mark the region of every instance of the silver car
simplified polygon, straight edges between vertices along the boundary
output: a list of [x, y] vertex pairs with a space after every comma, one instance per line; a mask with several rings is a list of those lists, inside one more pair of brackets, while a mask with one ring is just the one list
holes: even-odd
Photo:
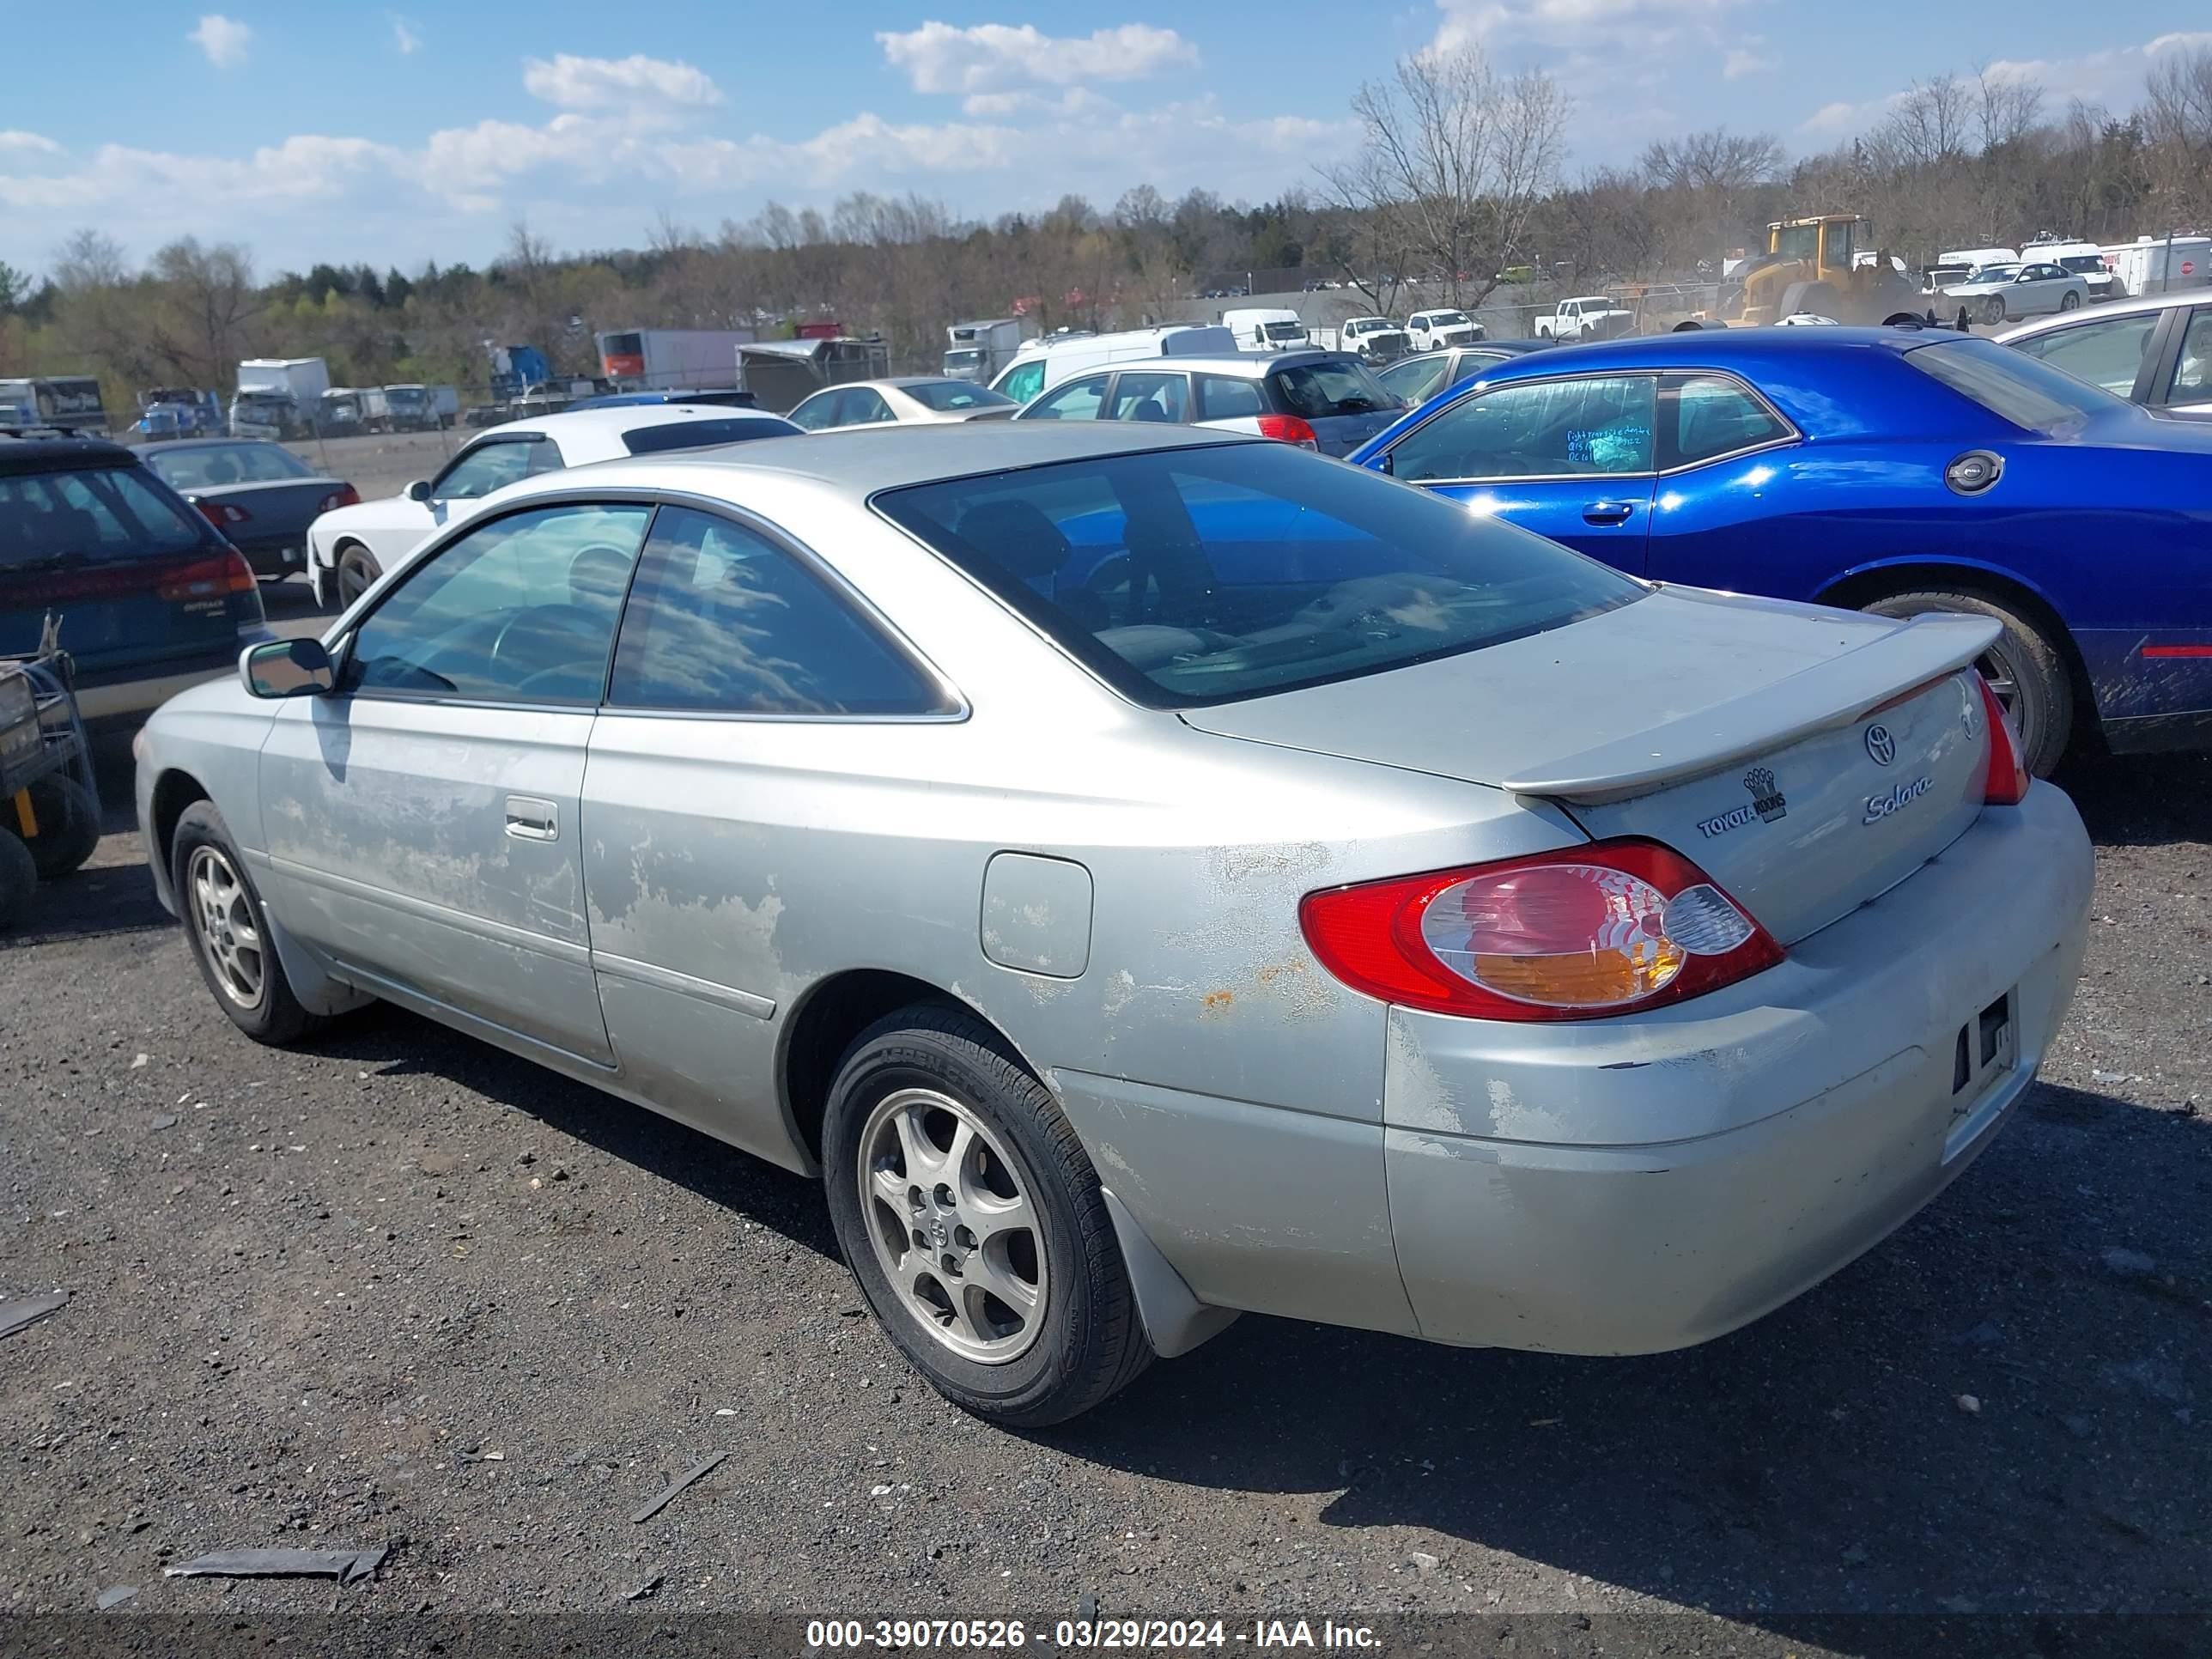
[[2077, 310], [2087, 301], [2090, 291], [2085, 278], [2051, 262], [1981, 266], [1966, 281], [1945, 285], [1940, 291], [1943, 300], [1936, 308], [1948, 313], [1952, 307], [1964, 310], [1970, 320], [1990, 324], [2034, 314]]
[[1215, 356], [1164, 357], [1124, 362], [1067, 380], [1022, 408], [1016, 419], [1024, 422], [1119, 422], [1192, 424], [1272, 438], [1340, 458], [1388, 428], [1404, 412], [1404, 405], [1358, 357], [1346, 353], [1304, 349], [1278, 352], [1241, 352]]
[[897, 428], [616, 462], [518, 483], [422, 549], [314, 640], [249, 648], [238, 677], [171, 701], [141, 738], [137, 806], [156, 880], [220, 1008], [252, 1037], [286, 1043], [381, 997], [823, 1182], [840, 1243], [885, 1334], [950, 1399], [1010, 1425], [1068, 1419], [1250, 1310], [1466, 1345], [1617, 1355], [1704, 1341], [1786, 1302], [1884, 1237], [1974, 1160], [2027, 1088], [2073, 992], [2093, 875], [2089, 845], [2068, 797], [2027, 777], [1974, 661], [1995, 625], [1963, 616], [1895, 620], [1643, 583], [1463, 507], [1283, 445], [1177, 427], [1012, 424]]
[[2020, 349], [2162, 416], [2212, 421], [2212, 289], [2199, 288], [2114, 301], [2087, 313], [2075, 312], [2016, 326], [1996, 337], [2001, 343]]

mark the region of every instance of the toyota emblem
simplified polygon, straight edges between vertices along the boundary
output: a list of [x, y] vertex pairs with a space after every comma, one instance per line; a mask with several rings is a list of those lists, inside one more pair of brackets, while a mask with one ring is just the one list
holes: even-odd
[[1878, 723], [1869, 726], [1864, 735], [1865, 747], [1869, 757], [1880, 766], [1887, 767], [1893, 762], [1895, 756], [1894, 740], [1886, 726]]

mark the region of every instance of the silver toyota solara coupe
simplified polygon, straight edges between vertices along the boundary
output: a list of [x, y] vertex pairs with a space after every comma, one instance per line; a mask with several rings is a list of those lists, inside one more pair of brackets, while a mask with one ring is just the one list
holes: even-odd
[[1775, 1309], [1881, 1240], [1972, 1162], [2022, 1095], [2068, 1004], [2082, 947], [2093, 856], [2068, 797], [2026, 776], [2002, 713], [1972, 669], [1994, 625], [1966, 617], [1890, 619], [1643, 583], [1460, 505], [1285, 445], [1182, 428], [1022, 423], [867, 431], [611, 463], [519, 483], [408, 557], [316, 641], [252, 647], [238, 677], [169, 702], [141, 738], [137, 804], [156, 878], [222, 1010], [251, 1037], [281, 1044], [383, 998], [793, 1170], [822, 1175], [843, 1250], [884, 1332], [950, 1399], [1012, 1425], [1068, 1419], [1250, 1310], [1471, 1346], [1625, 1355], [1701, 1342]]

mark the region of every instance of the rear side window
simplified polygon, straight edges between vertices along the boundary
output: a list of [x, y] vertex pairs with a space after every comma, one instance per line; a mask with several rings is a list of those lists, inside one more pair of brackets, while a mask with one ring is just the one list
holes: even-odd
[[2130, 396], [2158, 319], [2157, 313], [2143, 312], [2057, 329], [2014, 343], [2015, 349], [2122, 398]]
[[799, 429], [782, 421], [757, 418], [671, 422], [631, 430], [623, 435], [625, 447], [633, 455], [731, 444], [754, 439], [790, 434]]
[[1200, 374], [1195, 377], [1199, 420], [1214, 420], [1255, 417], [1266, 411], [1259, 385], [1255, 380], [1233, 376]]
[[1348, 357], [1287, 366], [1273, 371], [1267, 378], [1280, 410], [1310, 420], [1390, 410], [1402, 406], [1364, 365]]
[[876, 498], [877, 509], [973, 576], [1128, 697], [1157, 708], [1196, 707], [1364, 675], [1554, 629], [1640, 597], [1642, 586], [1582, 556], [1440, 496], [1279, 444], [1252, 442], [1097, 458], [890, 490]]
[[1392, 476], [1407, 482], [1641, 474], [1654, 471], [1655, 378], [1640, 375], [1599, 375], [1498, 386], [1452, 404], [1407, 434], [1389, 451]]
[[2120, 402], [2105, 392], [2036, 359], [1986, 340], [1962, 339], [1911, 349], [1905, 354], [1905, 362], [1996, 416], [2025, 430], [2061, 436], [2077, 429], [2090, 416], [2111, 412]]
[[742, 526], [698, 511], [664, 507], [654, 519], [617, 641], [609, 702], [618, 707], [737, 714], [902, 715], [939, 712], [943, 701], [912, 665], [798, 558]]
[[1186, 378], [1179, 374], [1122, 372], [1116, 379], [1108, 418], [1124, 421], [1177, 423], [1186, 420], [1188, 390]]
[[1668, 433], [1672, 445], [1662, 463], [1668, 467], [1689, 465], [1778, 441], [1790, 436], [1790, 429], [1745, 388], [1735, 381], [1717, 376], [1692, 376], [1669, 384], [1672, 417]]
[[149, 485], [135, 469], [118, 467], [0, 476], [0, 569], [82, 559], [101, 562], [195, 550], [209, 539], [208, 527], [185, 507]]

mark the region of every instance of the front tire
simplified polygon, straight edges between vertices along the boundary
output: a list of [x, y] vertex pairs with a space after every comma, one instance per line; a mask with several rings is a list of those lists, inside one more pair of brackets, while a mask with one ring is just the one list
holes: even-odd
[[1872, 602], [1863, 608], [1874, 614], [1903, 618], [1936, 611], [1984, 616], [1998, 622], [2004, 632], [1976, 665], [2013, 718], [2028, 769], [2037, 777], [2047, 777], [2064, 756], [2071, 741], [2075, 720], [2074, 684], [2063, 651], [2039, 626], [2002, 601], [1969, 592], [1922, 591], [1900, 593]]
[[2006, 319], [2007, 311], [2006, 303], [2002, 296], [1990, 296], [1985, 301], [1984, 307], [1984, 321], [1989, 325], [2001, 324]]
[[1139, 1375], [1152, 1357], [1095, 1169], [1051, 1096], [988, 1025], [964, 1010], [921, 1004], [890, 1015], [863, 1032], [847, 1053], [832, 1088], [824, 1125], [823, 1153], [831, 1218], [848, 1265], [884, 1334], [943, 1395], [971, 1413], [1005, 1427], [1035, 1428], [1067, 1420], [1103, 1402]]
[[246, 1035], [270, 1046], [288, 1046], [318, 1029], [325, 1021], [304, 1010], [290, 987], [274, 945], [264, 909], [221, 814], [212, 802], [203, 799], [185, 809], [173, 834], [171, 852], [172, 884], [195, 960], [219, 1007]]
[[382, 575], [380, 566], [374, 556], [358, 544], [347, 542], [337, 549], [336, 582], [339, 608], [348, 608]]

